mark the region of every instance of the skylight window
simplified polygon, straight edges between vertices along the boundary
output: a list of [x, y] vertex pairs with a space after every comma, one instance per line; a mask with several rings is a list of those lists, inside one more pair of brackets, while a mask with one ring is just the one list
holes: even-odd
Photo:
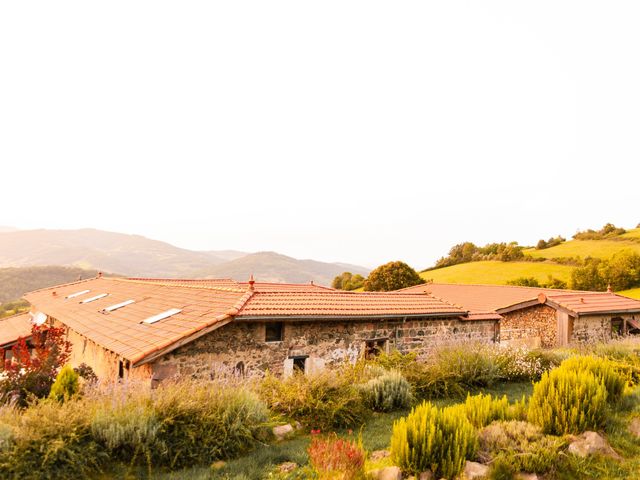
[[90, 290], [83, 290], [66, 296], [66, 299], [69, 299], [77, 297], [85, 294], [90, 292]]
[[104, 293], [82, 300], [80, 303], [84, 304], [92, 302], [105, 297], [109, 295], [108, 293]]
[[103, 312], [111, 312], [131, 304], [135, 302], [135, 301], [131, 299], [132, 300], [127, 300], [107, 307], [103, 309]]
[[177, 314], [181, 312], [182, 310], [183, 309], [174, 308], [169, 310], [168, 310], [151, 317], [148, 318], [144, 320], [140, 323], [144, 323], [151, 324], [167, 318]]

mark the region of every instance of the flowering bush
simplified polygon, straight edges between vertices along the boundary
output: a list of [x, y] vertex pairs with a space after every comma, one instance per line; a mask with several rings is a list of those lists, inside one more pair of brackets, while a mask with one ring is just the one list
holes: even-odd
[[522, 347], [497, 347], [495, 351], [495, 357], [500, 369], [500, 373], [502, 378], [507, 381], [517, 381], [535, 379], [539, 378], [546, 369], [541, 358], [534, 352]]
[[366, 454], [360, 442], [338, 438], [336, 434], [333, 434], [325, 438], [314, 436], [308, 449], [309, 458], [312, 466], [318, 474], [320, 479], [343, 480], [355, 480], [364, 478], [364, 466]]
[[5, 363], [3, 377], [0, 381], [0, 401], [13, 401], [22, 406], [26, 405], [27, 398], [31, 395], [40, 398], [48, 396], [52, 385], [61, 366], [68, 361], [71, 350], [71, 343], [64, 339], [65, 329], [44, 325], [34, 325], [31, 332], [33, 353], [25, 339], [21, 338], [12, 349], [13, 358]]

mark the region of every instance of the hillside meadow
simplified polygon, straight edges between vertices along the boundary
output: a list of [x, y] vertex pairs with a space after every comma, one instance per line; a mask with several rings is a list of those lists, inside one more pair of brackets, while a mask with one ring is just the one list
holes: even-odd
[[420, 273], [422, 278], [438, 283], [499, 284], [505, 284], [509, 281], [521, 277], [533, 277], [540, 282], [546, 282], [549, 275], [564, 281], [569, 282], [573, 266], [542, 262], [512, 262], [490, 261], [482, 261], [456, 265], [439, 269], [425, 271]]

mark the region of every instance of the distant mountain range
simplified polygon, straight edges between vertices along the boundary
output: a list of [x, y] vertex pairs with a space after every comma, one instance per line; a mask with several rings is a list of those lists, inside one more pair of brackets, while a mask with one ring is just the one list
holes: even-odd
[[368, 268], [340, 263], [329, 263], [310, 260], [300, 260], [273, 252], [248, 253], [230, 250], [216, 251], [195, 251], [179, 248], [168, 243], [151, 239], [138, 235], [131, 235], [91, 229], [71, 230], [13, 230], [0, 227], [0, 267], [67, 266], [90, 270], [97, 270], [129, 276], [186, 278], [211, 277], [229, 277], [239, 280], [246, 280], [252, 273], [257, 280], [281, 282], [313, 282], [328, 286], [335, 276], [346, 270], [364, 275], [368, 274]]

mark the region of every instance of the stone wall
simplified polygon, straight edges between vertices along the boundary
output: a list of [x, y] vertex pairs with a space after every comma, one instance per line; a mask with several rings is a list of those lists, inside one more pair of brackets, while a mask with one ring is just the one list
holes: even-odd
[[623, 320], [639, 320], [640, 316], [631, 314], [609, 314], [607, 315], [597, 315], [581, 316], [574, 321], [573, 332], [574, 340], [580, 342], [591, 342], [602, 341], [606, 342], [612, 338], [612, 318], [619, 318]]
[[507, 342], [515, 340], [521, 340], [531, 337], [540, 337], [540, 345], [545, 348], [555, 347], [557, 342], [557, 325], [556, 310], [549, 306], [543, 304], [502, 314], [503, 318], [500, 324], [500, 340]]
[[422, 357], [436, 344], [470, 341], [494, 342], [496, 337], [497, 325], [496, 321], [467, 321], [452, 319], [420, 318], [422, 319], [354, 321], [343, 322], [327, 321], [288, 321], [284, 323], [283, 338], [281, 342], [265, 342], [265, 323], [234, 321], [166, 355], [153, 365], [154, 379], [159, 380], [174, 376], [214, 377], [232, 372], [248, 375], [262, 375], [267, 370], [277, 374], [283, 374], [286, 361], [292, 357], [308, 357], [304, 367], [324, 365], [330, 366], [346, 361], [352, 362], [364, 354], [367, 340], [382, 339], [385, 350], [397, 349], [402, 352], [415, 352]]

